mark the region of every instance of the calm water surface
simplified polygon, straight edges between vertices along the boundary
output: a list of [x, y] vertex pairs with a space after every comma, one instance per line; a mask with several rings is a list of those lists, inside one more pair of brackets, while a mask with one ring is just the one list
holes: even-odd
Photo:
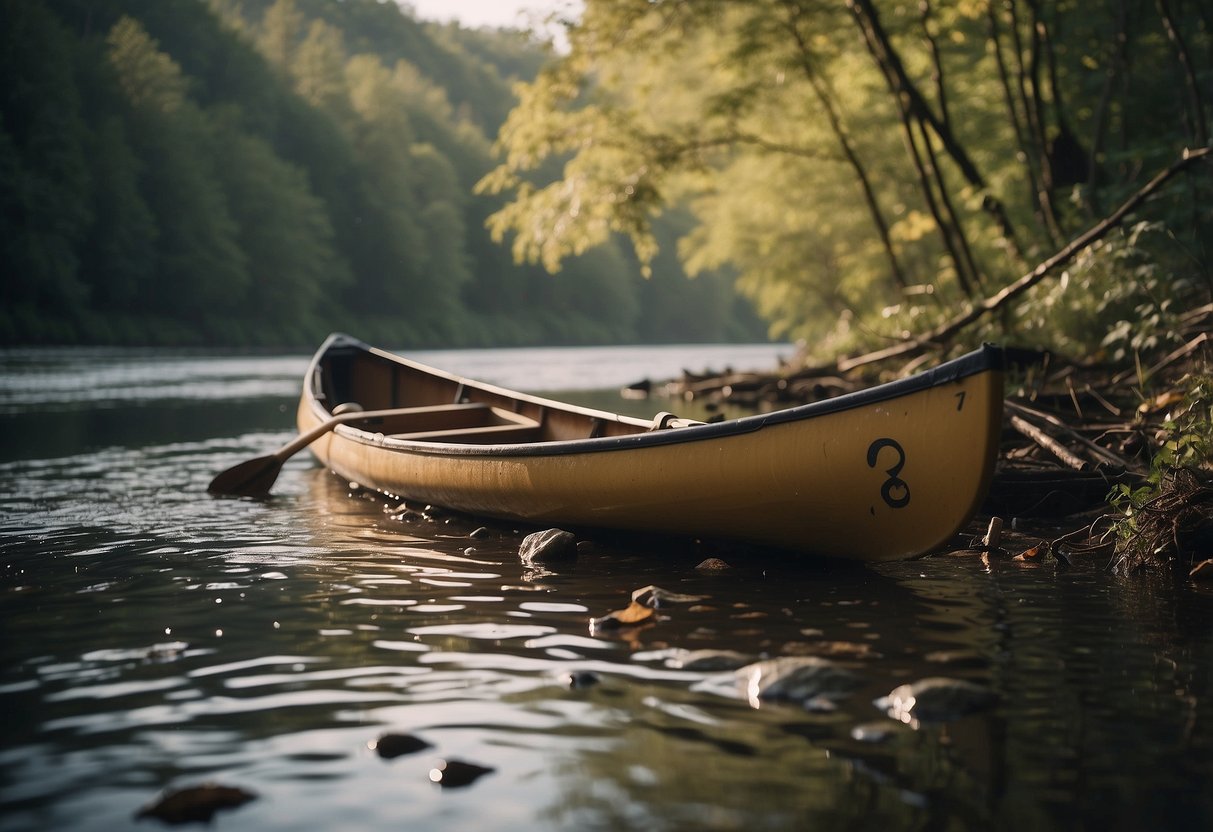
[[[592, 537], [574, 565], [554, 572], [527, 570], [516, 555], [524, 529], [488, 523], [488, 537], [469, 537], [483, 523], [459, 516], [409, 520], [300, 457], [288, 464], [270, 501], [211, 499], [204, 490], [214, 472], [288, 442], [304, 356], [243, 357], [72, 350], [0, 353], [0, 715], [0, 830], [156, 828], [134, 815], [163, 791], [211, 782], [245, 788], [257, 799], [215, 816], [214, 827], [234, 829], [672, 830], [911, 829], [1209, 829], [1213, 823], [1213, 591], [1158, 578], [1113, 579], [1091, 562], [1064, 571], [943, 555], [903, 564], [846, 568], [721, 547]], [[603, 387], [705, 367], [768, 367], [778, 350], [768, 347], [480, 352], [421, 358], [528, 390]], [[751, 703], [727, 677], [670, 666], [677, 649], [723, 649], [763, 656], [829, 654], [856, 672], [862, 685], [833, 712]], [[872, 701], [907, 681], [941, 675], [978, 682], [1000, 695], [996, 707], [941, 724], [913, 726], [888, 719]], [[631, 592], [649, 584], [701, 598], [663, 609], [656, 624], [626, 633], [592, 634], [589, 619], [626, 606]], [[430, 769], [453, 758], [493, 769], [468, 787], [443, 788], [430, 782]], [[432, 747], [386, 761], [367, 745], [386, 733], [414, 734]], [[710, 555], [734, 564], [728, 573], [695, 570]], [[853, 739], [857, 725], [888, 732], [882, 743]], [[598, 683], [570, 686], [569, 675], [589, 672]]]

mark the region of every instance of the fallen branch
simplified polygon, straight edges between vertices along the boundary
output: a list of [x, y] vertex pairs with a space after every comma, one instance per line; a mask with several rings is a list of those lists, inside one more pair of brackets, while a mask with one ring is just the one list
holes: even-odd
[[905, 340], [887, 348], [863, 355], [838, 360], [838, 369], [842, 372], [880, 361], [917, 352], [928, 347], [949, 340], [959, 332], [984, 316], [1000, 309], [1040, 282], [1054, 270], [1073, 259], [1077, 254], [1119, 225], [1127, 216], [1177, 174], [1210, 155], [1213, 147], [1186, 149], [1181, 158], [1159, 173], [1110, 215], [1074, 239], [1054, 255], [1038, 264], [1033, 270], [991, 297], [985, 299], [968, 310], [921, 336]]
[[1013, 428], [1020, 433], [1029, 438], [1071, 468], [1078, 471], [1086, 471], [1090, 467], [1088, 463], [1070, 451], [1042, 430], [1016, 415], [1012, 415], [1010, 421]]

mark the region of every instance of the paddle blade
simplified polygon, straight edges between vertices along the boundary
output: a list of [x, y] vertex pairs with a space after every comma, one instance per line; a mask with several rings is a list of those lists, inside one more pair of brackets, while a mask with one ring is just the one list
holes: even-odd
[[265, 497], [275, 482], [283, 464], [282, 460], [273, 455], [269, 455], [245, 461], [222, 472], [213, 479], [208, 487], [208, 492], [216, 495]]

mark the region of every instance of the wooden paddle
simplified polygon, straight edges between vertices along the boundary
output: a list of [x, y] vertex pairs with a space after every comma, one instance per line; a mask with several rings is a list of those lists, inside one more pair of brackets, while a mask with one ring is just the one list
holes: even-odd
[[411, 407], [391, 410], [365, 411], [351, 409], [337, 413], [311, 430], [301, 435], [274, 453], [242, 462], [218, 474], [208, 486], [208, 492], [216, 495], [266, 497], [284, 464], [289, 458], [341, 424], [396, 415], [411, 410]]

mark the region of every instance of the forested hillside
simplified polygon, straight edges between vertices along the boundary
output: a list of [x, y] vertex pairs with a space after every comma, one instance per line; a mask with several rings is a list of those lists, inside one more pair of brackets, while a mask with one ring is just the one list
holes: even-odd
[[654, 230], [670, 244], [647, 280], [635, 255], [614, 240], [565, 261], [561, 275], [515, 262], [509, 250], [492, 242], [484, 222], [505, 203], [502, 197], [474, 193], [475, 184], [493, 167], [492, 141], [514, 103], [513, 83], [534, 78], [549, 53], [520, 33], [423, 24], [393, 3], [353, 0], [0, 0], [0, 261], [0, 343], [184, 344], [306, 346], [336, 328], [393, 346], [722, 340], [764, 338], [765, 326], [734, 292], [731, 275], [717, 271], [688, 281], [672, 249], [690, 218], [672, 214]]

